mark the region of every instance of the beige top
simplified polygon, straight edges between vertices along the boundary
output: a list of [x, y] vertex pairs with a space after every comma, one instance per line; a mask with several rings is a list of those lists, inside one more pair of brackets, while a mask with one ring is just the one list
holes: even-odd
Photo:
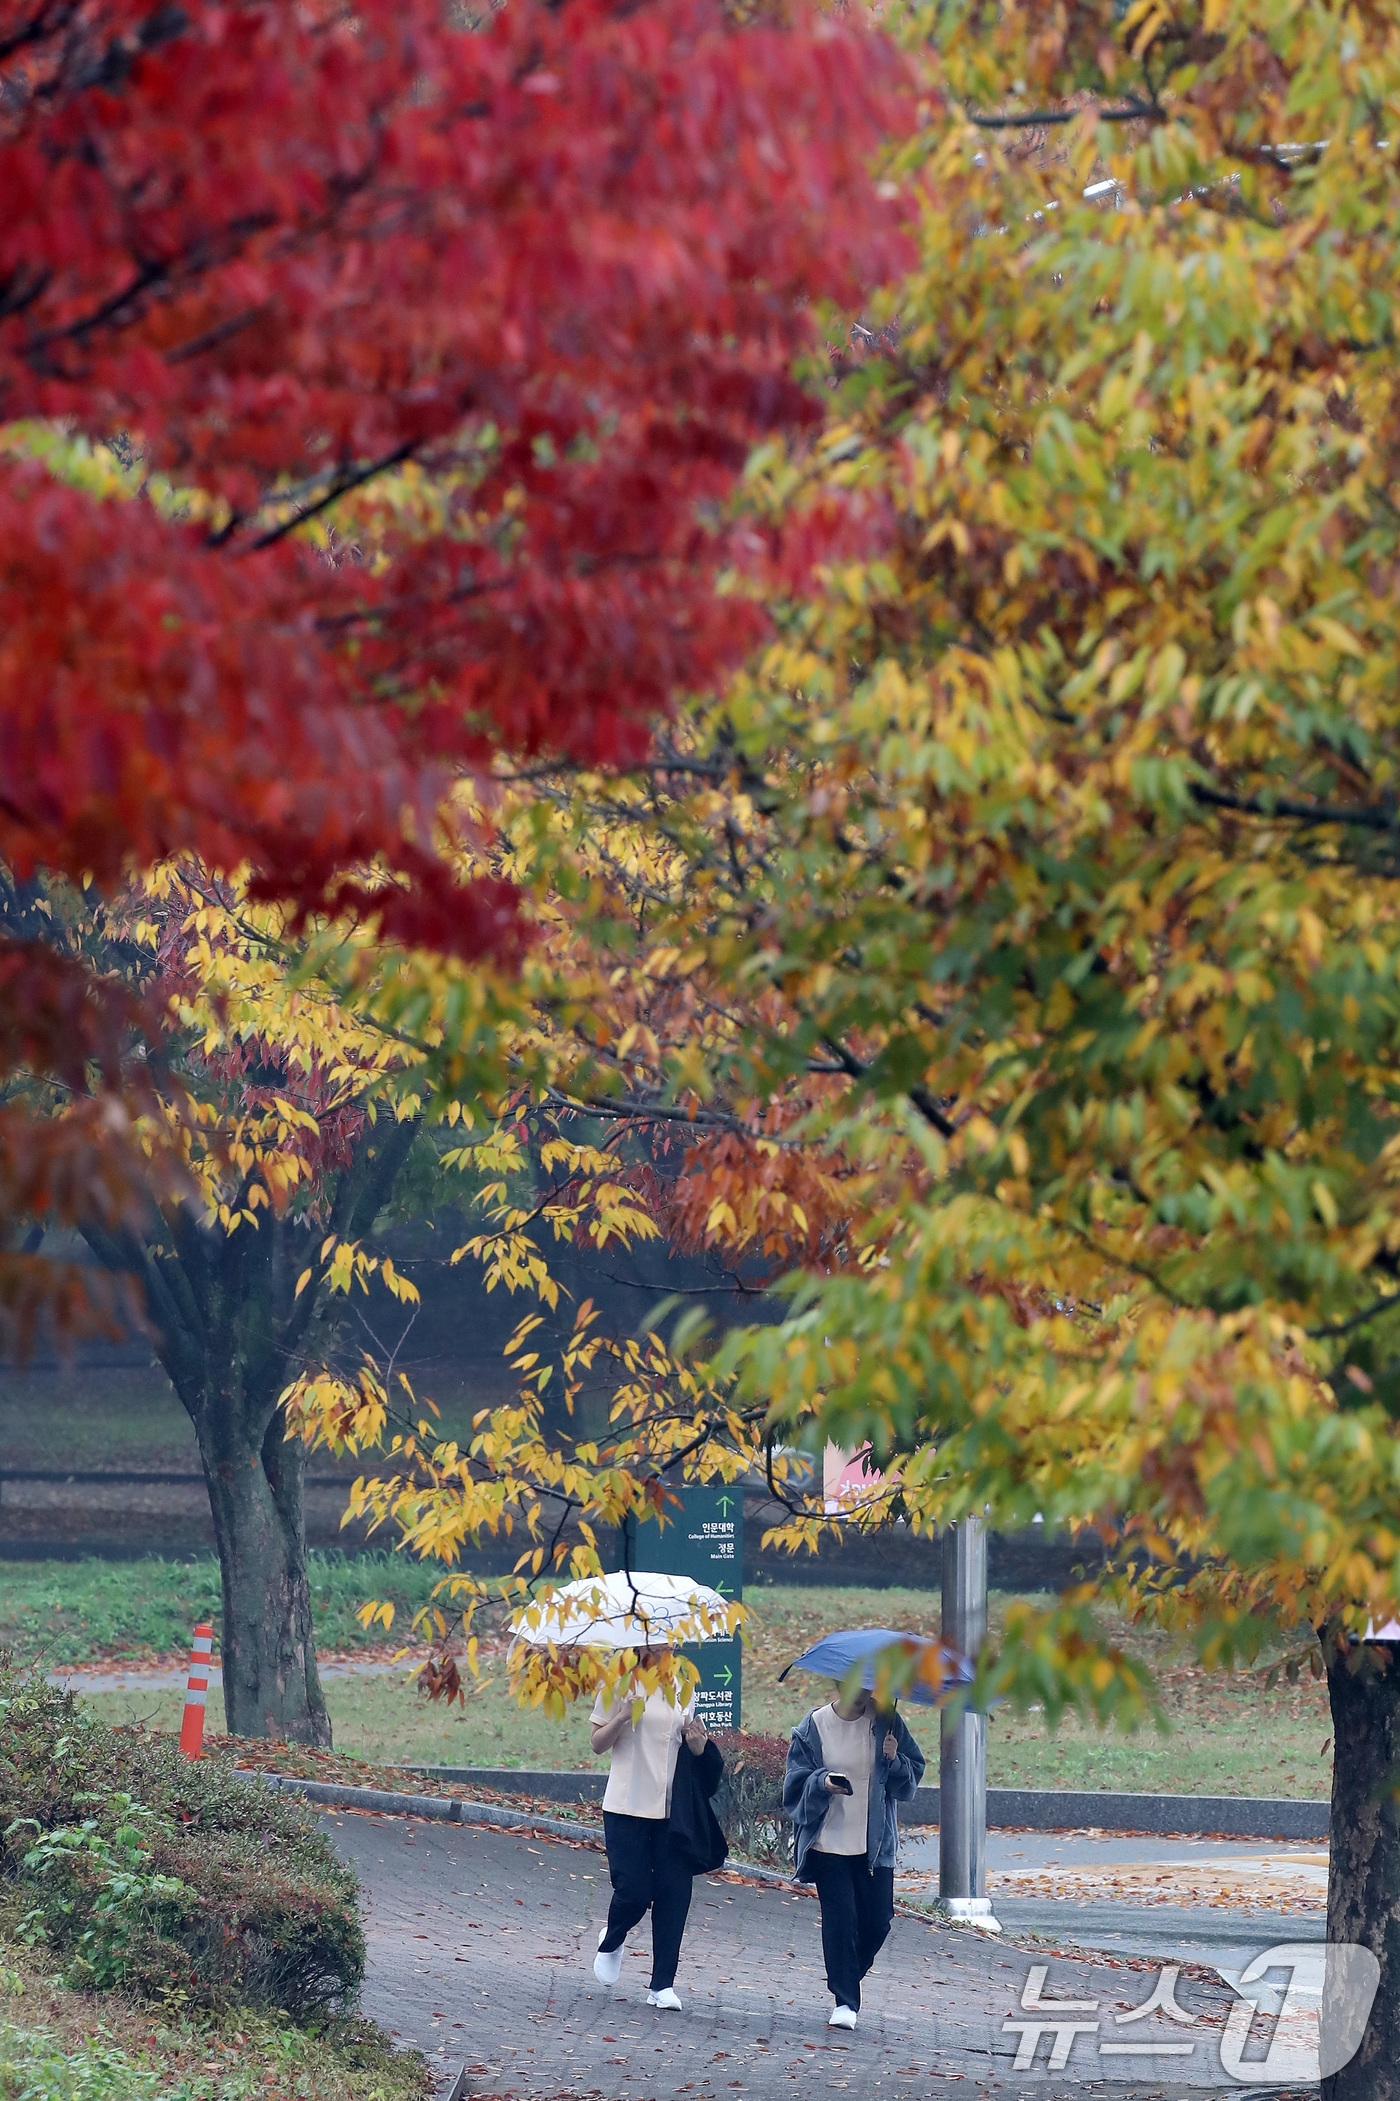
[[[660, 1691], [649, 1694], [638, 1722], [629, 1724], [611, 1750], [611, 1765], [603, 1802], [605, 1811], [661, 1821], [669, 1815], [671, 1792], [685, 1722], [694, 1714], [694, 1701], [684, 1709], [672, 1705]], [[594, 1724], [606, 1721], [615, 1710], [600, 1692], [590, 1718]]]
[[814, 1850], [836, 1855], [866, 1855], [869, 1790], [875, 1752], [871, 1718], [868, 1714], [849, 1721], [838, 1716], [832, 1703], [815, 1710], [813, 1717], [822, 1747], [823, 1764], [827, 1771], [843, 1772], [851, 1782], [853, 1794], [830, 1793], [828, 1810], [814, 1844]]

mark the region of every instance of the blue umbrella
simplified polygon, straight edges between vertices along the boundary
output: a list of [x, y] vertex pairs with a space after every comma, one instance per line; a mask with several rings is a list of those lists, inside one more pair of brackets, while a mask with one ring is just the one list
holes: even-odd
[[971, 1660], [943, 1644], [896, 1629], [865, 1628], [826, 1634], [778, 1675], [780, 1684], [794, 1668], [811, 1671], [833, 1680], [842, 1680], [857, 1663], [864, 1662], [861, 1682], [866, 1689], [874, 1690], [876, 1673], [875, 1659], [880, 1651], [898, 1644], [913, 1644], [918, 1650], [938, 1651], [942, 1668], [942, 1687], [938, 1692], [922, 1681], [912, 1682], [906, 1689], [906, 1696], [916, 1704], [939, 1705], [951, 1687], [970, 1684], [976, 1674]]

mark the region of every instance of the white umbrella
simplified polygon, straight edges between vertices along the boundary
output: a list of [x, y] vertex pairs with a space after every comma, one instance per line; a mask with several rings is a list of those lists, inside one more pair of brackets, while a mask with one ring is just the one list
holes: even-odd
[[650, 1647], [728, 1637], [726, 1601], [716, 1590], [691, 1578], [657, 1573], [618, 1573], [607, 1576], [584, 1578], [562, 1586], [515, 1614], [514, 1629], [517, 1639], [532, 1647], [578, 1647], [609, 1650]]

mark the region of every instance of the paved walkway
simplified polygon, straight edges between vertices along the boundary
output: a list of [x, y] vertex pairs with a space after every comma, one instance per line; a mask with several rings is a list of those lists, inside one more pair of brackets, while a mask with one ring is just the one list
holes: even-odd
[[[609, 1898], [605, 1860], [591, 1848], [481, 1829], [331, 1812], [325, 1828], [359, 1872], [368, 1902], [369, 1971], [363, 2009], [442, 2067], [442, 2093], [465, 2064], [469, 2097], [605, 2096], [607, 2101], [659, 2101], [674, 2094], [709, 2101], [808, 2094], [1013, 2096], [1079, 2101], [1094, 2084], [1127, 2101], [1163, 2101], [1242, 2090], [1221, 2072], [1216, 2046], [1231, 1996], [1223, 1985], [1187, 1975], [1177, 1981], [1177, 2004], [1196, 2019], [1180, 2026], [1157, 2014], [1121, 2026], [1115, 2017], [1143, 2006], [1156, 1982], [1155, 1966], [1119, 1957], [1069, 1960], [901, 1915], [869, 1981], [859, 2029], [851, 2036], [828, 2030], [815, 1901], [795, 1890], [707, 1879], [698, 1883], [678, 1981], [684, 2012], [666, 2015], [646, 2007], [650, 1929], [639, 1928], [617, 1989], [597, 1985], [590, 1964]], [[1036, 1963], [1047, 1965], [1042, 1997], [1092, 2003], [1058, 2073], [1045, 2066], [1054, 2036], [1041, 2036], [1031, 2070], [1013, 2068], [1028, 2016], [1022, 2004]], [[1154, 2046], [1170, 2042], [1191, 2051], [1169, 2057]]]
[[[172, 1665], [134, 1663], [102, 1663], [63, 1666], [46, 1673], [48, 1682], [84, 1694], [130, 1691], [145, 1692], [184, 1689], [188, 1678], [188, 1664]], [[321, 1655], [317, 1657], [320, 1678], [331, 1679], [360, 1676], [399, 1676], [407, 1686], [411, 1666], [383, 1652], [362, 1657], [350, 1655]], [[210, 1662], [208, 1677], [209, 1689], [221, 1688], [221, 1668], [217, 1659]]]

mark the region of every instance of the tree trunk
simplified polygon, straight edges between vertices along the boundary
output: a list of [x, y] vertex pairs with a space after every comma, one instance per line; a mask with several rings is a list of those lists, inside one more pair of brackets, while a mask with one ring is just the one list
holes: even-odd
[[227, 1728], [231, 1734], [331, 1746], [332, 1732], [317, 1672], [307, 1568], [303, 1503], [305, 1447], [285, 1440], [285, 1417], [278, 1409], [258, 1444], [245, 1427], [248, 1418], [236, 1399], [218, 1395], [195, 1419], [208, 1488], [222, 1578], [223, 1614], [221, 1657]]
[[315, 1247], [324, 1234], [360, 1238], [371, 1230], [414, 1143], [418, 1119], [378, 1126], [367, 1121], [348, 1166], [337, 1173], [330, 1211], [315, 1230], [266, 1210], [257, 1224], [225, 1231], [182, 1203], [146, 1237], [84, 1225], [85, 1236], [104, 1267], [140, 1278], [162, 1363], [195, 1428], [208, 1487], [223, 1588], [222, 1670], [228, 1731], [235, 1734], [331, 1747], [331, 1729], [317, 1673], [307, 1572], [303, 1499], [305, 1447], [285, 1440], [285, 1416], [276, 1403], [295, 1373], [331, 1337], [344, 1306], [323, 1307], [323, 1275], [297, 1290], [297, 1279], [316, 1268]]
[[[1330, 1945], [1354, 1944], [1370, 1949], [1380, 1964], [1380, 1980], [1361, 2045], [1349, 2063], [1322, 2081], [1322, 2101], [1400, 2101], [1400, 1805], [1390, 1791], [1400, 1782], [1400, 1651], [1392, 1644], [1369, 1643], [1338, 1653], [1327, 1672], [1334, 1729], [1334, 1750], [1327, 1939]], [[1346, 2008], [1336, 2007], [1332, 2017], [1344, 2017]], [[1329, 2014], [1324, 2007], [1324, 2036]]]

